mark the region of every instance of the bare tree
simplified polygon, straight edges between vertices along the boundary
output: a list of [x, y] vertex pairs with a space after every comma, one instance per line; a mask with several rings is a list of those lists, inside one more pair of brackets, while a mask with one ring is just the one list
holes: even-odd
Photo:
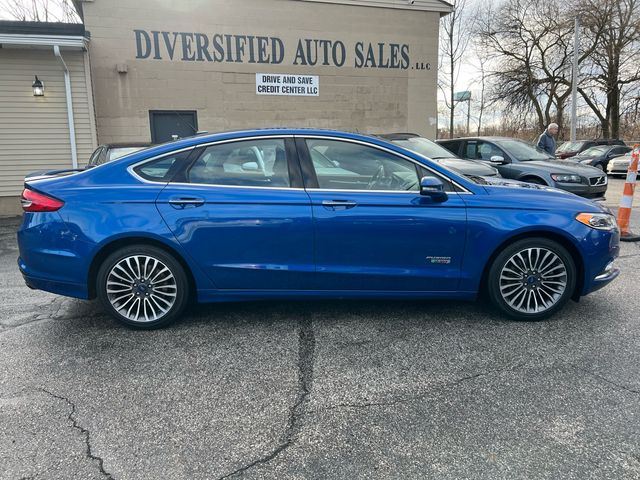
[[449, 137], [453, 139], [454, 129], [455, 105], [454, 97], [456, 81], [460, 70], [460, 62], [466, 51], [470, 38], [469, 12], [464, 11], [468, 0], [453, 0], [452, 5], [452, 12], [441, 20], [441, 32], [439, 76], [438, 85], [443, 93], [449, 116]]
[[[489, 11], [479, 18], [478, 34], [479, 40], [492, 59], [492, 87], [489, 95], [494, 100], [504, 102], [507, 112], [533, 114], [537, 120], [538, 130], [542, 130], [553, 120], [562, 128], [564, 121], [564, 114], [571, 92], [571, 61], [573, 53], [573, 19], [562, 3], [545, 0], [507, 0], [498, 7], [499, 14]], [[591, 43], [583, 45], [579, 61], [584, 61], [595, 49], [595, 38], [591, 38]]]
[[13, 20], [24, 21], [49, 22], [79, 23], [80, 19], [72, 0], [0, 0], [0, 9], [5, 11]]
[[599, 120], [603, 137], [620, 138], [621, 119], [633, 115], [637, 108], [640, 86], [640, 64], [637, 59], [637, 53], [640, 46], [640, 4], [638, 0], [581, 0], [576, 5], [576, 11], [585, 27], [586, 33], [598, 46], [589, 53], [579, 88], [581, 96]]

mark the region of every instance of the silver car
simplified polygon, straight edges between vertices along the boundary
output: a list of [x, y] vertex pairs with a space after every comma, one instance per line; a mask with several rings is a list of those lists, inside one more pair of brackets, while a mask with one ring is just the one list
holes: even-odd
[[629, 166], [631, 162], [631, 158], [632, 152], [628, 152], [627, 154], [614, 158], [609, 161], [607, 169], [607, 173], [612, 176], [626, 176]]

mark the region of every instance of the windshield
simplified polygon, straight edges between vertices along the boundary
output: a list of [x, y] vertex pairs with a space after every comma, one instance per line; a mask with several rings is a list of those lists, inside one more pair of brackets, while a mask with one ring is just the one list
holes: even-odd
[[503, 148], [513, 157], [519, 161], [525, 161], [548, 160], [556, 158], [539, 148], [518, 140], [497, 140], [496, 143]]
[[123, 157], [130, 154], [141, 150], [148, 147], [137, 146], [139, 147], [122, 147], [112, 148], [109, 152], [109, 161], [115, 160]]
[[580, 149], [584, 143], [583, 141], [579, 141], [575, 142], [566, 142], [562, 144], [562, 145], [558, 147], [557, 152], [569, 152], [576, 151], [580, 150]]
[[412, 137], [406, 139], [392, 140], [393, 143], [407, 149], [415, 152], [430, 159], [451, 158], [455, 158], [455, 155], [441, 146], [423, 137]]
[[595, 147], [591, 147], [582, 152], [577, 155], [579, 156], [596, 156], [604, 154], [611, 147], [607, 146], [597, 146]]

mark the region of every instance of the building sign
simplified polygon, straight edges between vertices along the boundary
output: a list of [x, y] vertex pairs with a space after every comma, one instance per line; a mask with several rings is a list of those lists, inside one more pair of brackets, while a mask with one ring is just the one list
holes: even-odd
[[410, 70], [431, 70], [431, 63], [424, 60], [412, 61], [410, 57], [410, 48], [408, 44], [388, 42], [373, 42], [356, 41], [351, 46], [340, 40], [316, 39], [299, 39], [291, 45], [286, 45], [281, 38], [253, 35], [209, 34], [186, 32], [150, 31], [135, 29], [136, 59], [168, 60], [175, 61], [233, 63], [238, 64], [257, 64], [340, 67]]
[[268, 74], [258, 73], [256, 76], [256, 94], [261, 95], [309, 96], [319, 96], [319, 77], [310, 75], [276, 74]]

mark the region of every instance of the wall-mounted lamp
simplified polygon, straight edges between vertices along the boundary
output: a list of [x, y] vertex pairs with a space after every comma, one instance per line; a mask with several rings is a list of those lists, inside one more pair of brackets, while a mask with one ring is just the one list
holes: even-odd
[[33, 95], [36, 96], [44, 96], [44, 83], [35, 76], [35, 80], [32, 85], [33, 91]]

